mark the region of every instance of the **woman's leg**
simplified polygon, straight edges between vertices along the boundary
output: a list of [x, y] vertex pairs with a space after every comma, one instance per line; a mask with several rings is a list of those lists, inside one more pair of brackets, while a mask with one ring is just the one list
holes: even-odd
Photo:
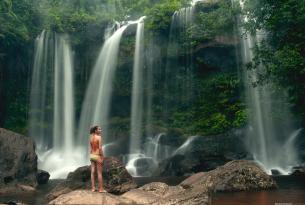
[[99, 191], [104, 191], [103, 185], [102, 172], [102, 168], [103, 158], [101, 159], [97, 162], [97, 169], [98, 177], [99, 187]]
[[95, 176], [96, 164], [98, 163], [91, 161], [91, 181], [92, 191], [95, 191]]

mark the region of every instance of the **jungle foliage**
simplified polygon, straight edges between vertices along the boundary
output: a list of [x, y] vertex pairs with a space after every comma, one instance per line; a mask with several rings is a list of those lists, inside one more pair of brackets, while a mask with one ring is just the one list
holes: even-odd
[[256, 55], [250, 67], [256, 69], [261, 61], [266, 68], [266, 72], [261, 74], [260, 83], [266, 83], [270, 80], [278, 83], [278, 85], [287, 89], [290, 101], [294, 106], [295, 111], [301, 115], [303, 120], [305, 119], [305, 38], [305, 0], [280, 0], [276, 1], [260, 0], [248, 0], [245, 5], [246, 7], [245, 14], [247, 14], [249, 20], [245, 25], [249, 33], [255, 33], [256, 29], [261, 29], [267, 33], [267, 36], [260, 47], [257, 46], [255, 50]]
[[[124, 21], [133, 20], [145, 15], [145, 41], [148, 45], [152, 38], [160, 48], [160, 70], [164, 69], [167, 56], [167, 46], [172, 14], [181, 8], [188, 6], [190, 2], [186, 0], [51, 0], [33, 0], [1, 0], [0, 6], [0, 126], [24, 133], [28, 132], [27, 127], [30, 81], [35, 38], [44, 30], [70, 34], [71, 44], [75, 54], [75, 71], [77, 112], [79, 114], [84, 91], [93, 65], [103, 41], [103, 34], [106, 27], [116, 21]], [[236, 35], [234, 28], [239, 11], [239, 7], [226, 0], [203, 2], [196, 5], [194, 23], [187, 29], [185, 35], [181, 35], [180, 43], [192, 45], [195, 58], [194, 65], [194, 83], [196, 90], [191, 103], [179, 104], [173, 106], [166, 120], [162, 120], [162, 102], [164, 94], [161, 88], [165, 80], [162, 76], [157, 77], [154, 86], [158, 88], [153, 92], [154, 102], [153, 106], [155, 125], [182, 129], [184, 133], [195, 134], [217, 134], [233, 128], [244, 126], [247, 118], [245, 108], [240, 95], [241, 87], [238, 79], [236, 67], [240, 62], [230, 62], [237, 60], [230, 55], [235, 52], [237, 47], [225, 45], [215, 46], [215, 53], [201, 56], [202, 52], [220, 36], [232, 36]], [[305, 120], [305, 58], [305, 0], [246, 0], [244, 13], [248, 15], [249, 21], [244, 25], [249, 33], [253, 33], [257, 29], [264, 29], [268, 34], [266, 41], [256, 51], [256, 56], [253, 60], [252, 68], [256, 66], [261, 60], [266, 66], [267, 70], [262, 79], [266, 80], [272, 78], [282, 86], [288, 88], [290, 100]], [[117, 77], [115, 87], [124, 89], [115, 91], [114, 99], [118, 104], [118, 108], [112, 112], [117, 122], [127, 122], [130, 93], [129, 87], [130, 72], [133, 56], [134, 36], [126, 34], [122, 43], [120, 55], [124, 57], [119, 64], [122, 75]], [[173, 73], [178, 68], [174, 67], [169, 71]], [[222, 49], [229, 52], [218, 52]], [[154, 75], [162, 75], [162, 72]], [[187, 107], [185, 104], [192, 104]]]

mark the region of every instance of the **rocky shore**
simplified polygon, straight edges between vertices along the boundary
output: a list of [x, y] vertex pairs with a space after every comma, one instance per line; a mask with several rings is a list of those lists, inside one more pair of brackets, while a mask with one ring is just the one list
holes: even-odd
[[[90, 192], [90, 166], [83, 166], [70, 173], [67, 178], [55, 186], [45, 197], [48, 204], [105, 204], [110, 205], [121, 204], [133, 204], [172, 205], [177, 204], [200, 205], [211, 204], [211, 194], [217, 192], [229, 192], [254, 190], [273, 189], [277, 187], [275, 181], [269, 176], [254, 162], [245, 160], [235, 160], [227, 162], [226, 164], [210, 171], [202, 172], [194, 172], [197, 170], [189, 170], [194, 173], [176, 186], [172, 186], [159, 182], [154, 182], [138, 187], [131, 176], [126, 170], [124, 165], [119, 159], [112, 157], [106, 157], [104, 163], [103, 170], [104, 186], [108, 193]], [[46, 184], [50, 175], [45, 171], [37, 169], [37, 157], [34, 142], [29, 138], [7, 130], [0, 128], [0, 193], [0, 197], [10, 193], [35, 193], [37, 190], [37, 184]], [[194, 150], [197, 154], [202, 148]], [[209, 137], [203, 140], [210, 140]]]
[[[207, 172], [201, 172], [193, 175], [186, 179], [177, 186], [170, 186], [164, 183], [156, 182], [150, 183], [138, 188], [131, 188], [123, 194], [118, 195], [114, 195], [111, 189], [106, 193], [101, 193], [91, 192], [89, 188], [74, 187], [73, 191], [70, 186], [69, 191], [65, 190], [64, 184], [60, 185], [61, 189], [66, 193], [57, 194], [57, 198], [49, 202], [49, 204], [73, 204], [77, 203], [86, 204], [105, 204], [109, 205], [128, 204], [133, 204], [172, 205], [176, 204], [187, 205], [207, 205], [211, 204], [211, 194], [214, 192], [220, 192], [225, 191], [229, 192], [234, 191], [245, 191], [254, 190], [273, 189], [277, 188], [275, 181], [268, 175], [254, 162], [243, 160], [235, 160], [237, 161], [232, 161], [214, 170]], [[71, 175], [77, 175], [78, 171], [77, 171]], [[132, 181], [128, 182], [132, 184]]]

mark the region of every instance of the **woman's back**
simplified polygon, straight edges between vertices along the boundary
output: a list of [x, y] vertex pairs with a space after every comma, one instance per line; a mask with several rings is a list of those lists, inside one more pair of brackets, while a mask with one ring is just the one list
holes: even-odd
[[94, 154], [100, 154], [99, 147], [100, 145], [100, 141], [99, 136], [95, 135], [92, 135], [90, 139], [90, 142], [91, 152], [89, 153]]

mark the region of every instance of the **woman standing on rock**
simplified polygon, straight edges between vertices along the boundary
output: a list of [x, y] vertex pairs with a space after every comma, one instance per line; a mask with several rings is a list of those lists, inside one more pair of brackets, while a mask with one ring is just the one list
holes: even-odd
[[90, 151], [91, 171], [91, 180], [92, 190], [93, 192], [96, 191], [95, 186], [95, 174], [97, 168], [99, 192], [106, 192], [103, 187], [102, 170], [102, 165], [104, 158], [103, 154], [102, 145], [101, 127], [97, 126], [95, 126], [90, 129]]

